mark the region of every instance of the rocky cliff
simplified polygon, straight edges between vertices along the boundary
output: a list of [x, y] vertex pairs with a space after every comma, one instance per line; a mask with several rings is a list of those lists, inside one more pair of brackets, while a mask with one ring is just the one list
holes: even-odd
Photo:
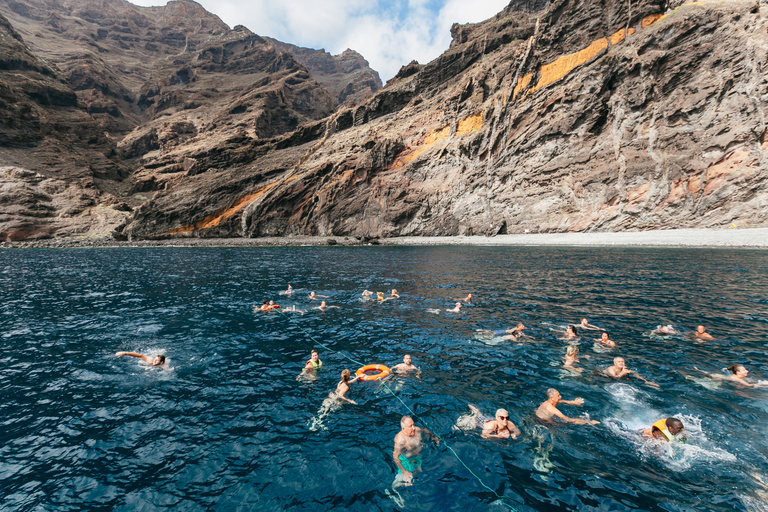
[[[514, 1], [499, 14], [483, 23], [452, 27], [453, 44], [443, 55], [428, 64], [411, 63], [383, 88], [361, 103], [333, 108], [342, 101], [310, 76], [311, 65], [242, 27], [227, 31], [211, 21], [198, 38], [177, 37], [140, 80], [114, 79], [127, 68], [106, 66], [98, 73], [103, 83], [122, 83], [128, 93], [104, 114], [119, 113], [136, 126], [114, 124], [116, 152], [132, 170], [132, 203], [137, 207], [122, 235], [135, 238], [257, 236], [301, 234], [378, 236], [615, 230], [767, 224], [768, 220], [766, 106], [768, 102], [766, 5], [753, 1], [705, 2], [670, 6], [663, 0], [620, 1], [608, 0]], [[155, 17], [164, 9], [193, 8], [184, 0], [153, 11]], [[328, 58], [314, 53], [318, 66], [330, 66]], [[125, 5], [120, 0], [102, 0], [99, 6]], [[79, 89], [79, 102], [87, 104], [85, 89]]]
[[546, 3], [512, 3], [494, 18], [476, 25], [454, 26], [451, 49], [426, 66], [413, 63], [363, 105], [340, 109], [327, 119], [303, 125], [296, 132], [269, 140], [248, 138], [168, 153], [165, 157], [178, 162], [191, 157], [202, 172], [184, 179], [142, 207], [125, 232], [132, 237], [183, 236], [257, 236], [299, 234], [389, 236], [611, 230], [765, 224], [768, 219], [766, 108], [768, 89], [764, 73], [768, 33], [764, 6], [754, 1], [699, 2], [670, 9], [664, 1], [559, 0]]
[[[0, 4], [0, 31], [9, 36], [0, 39], [0, 73], [6, 72], [0, 93], [6, 101], [0, 107], [8, 110], [0, 137], [0, 163], [9, 166], [6, 178], [16, 183], [24, 176], [33, 180], [24, 186], [35, 188], [40, 178], [55, 177], [70, 191], [86, 185], [94, 206], [104, 202], [115, 203], [114, 193], [133, 206], [147, 200], [155, 192], [199, 171], [192, 160], [173, 161], [162, 158], [166, 149], [207, 139], [222, 142], [271, 137], [295, 130], [300, 124], [321, 119], [332, 113], [335, 105], [328, 90], [311, 77], [307, 69], [283, 49], [239, 26], [232, 30], [198, 4], [187, 0], [170, 1], [165, 7], [141, 8], [122, 0], [19, 0]], [[49, 198], [38, 190], [24, 201], [25, 207], [18, 209], [19, 193], [0, 190], [0, 203], [14, 206], [0, 212], [0, 239], [73, 235], [78, 232], [90, 232], [90, 218], [78, 217], [82, 226], [55, 229], [62, 211], [79, 210], [72, 205], [55, 209], [34, 202], [34, 198]], [[348, 58], [336, 58], [331, 83], [348, 92], [349, 99], [359, 99], [372, 94], [364, 75], [373, 73], [359, 54]], [[22, 211], [39, 211], [37, 224], [48, 223], [48, 229], [17, 229]], [[77, 181], [85, 176], [98, 178], [87, 183]], [[16, 151], [20, 147], [34, 147], [34, 151]], [[59, 136], [64, 131], [75, 134], [67, 137]], [[114, 192], [103, 199], [101, 192]]]

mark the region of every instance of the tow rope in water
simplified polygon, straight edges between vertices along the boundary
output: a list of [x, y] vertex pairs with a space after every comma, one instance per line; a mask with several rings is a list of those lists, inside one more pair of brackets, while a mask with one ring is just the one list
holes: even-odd
[[[506, 502], [510, 499], [498, 494], [495, 490], [490, 487], [476, 474], [469, 467], [459, 456], [449, 443], [436, 434], [434, 430], [430, 428], [427, 422], [416, 413], [390, 388], [386, 382], [382, 381], [381, 385], [408, 410], [413, 417], [419, 418], [421, 423], [430, 430], [437, 439], [443, 442], [445, 446], [471, 475], [479, 482], [481, 486], [495, 495], [501, 503], [507, 507], [513, 512], [517, 512], [517, 510]], [[362, 367], [366, 364], [359, 361], [357, 361], [348, 355], [327, 346], [319, 341], [296, 322], [291, 322], [311, 340], [326, 350], [340, 355], [353, 363]], [[291, 318], [283, 313], [280, 309], [275, 309], [282, 315], [291, 320]]]

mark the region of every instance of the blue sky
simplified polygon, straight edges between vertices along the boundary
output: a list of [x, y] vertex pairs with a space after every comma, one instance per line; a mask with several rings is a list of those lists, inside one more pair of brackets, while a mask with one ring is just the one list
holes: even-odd
[[[269, 36], [284, 42], [311, 48], [322, 48], [335, 55], [350, 47], [361, 53], [380, 74], [384, 82], [396, 74], [400, 67], [414, 59], [424, 64], [439, 56], [450, 45], [450, 26], [454, 23], [478, 22], [493, 16], [508, 4], [509, 0], [294, 0], [284, 2], [269, 0], [195, 0], [209, 11], [217, 15], [232, 28], [240, 23], [259, 35]], [[136, 5], [165, 5], [166, 0], [129, 0]]]

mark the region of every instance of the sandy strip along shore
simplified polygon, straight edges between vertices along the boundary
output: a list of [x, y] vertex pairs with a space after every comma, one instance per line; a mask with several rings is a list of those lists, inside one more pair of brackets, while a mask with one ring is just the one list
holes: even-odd
[[58, 239], [0, 243], [0, 248], [155, 247], [244, 247], [321, 246], [399, 245], [418, 246], [449, 245], [510, 246], [651, 247], [728, 248], [768, 248], [768, 228], [724, 228], [720, 229], [687, 229], [622, 232], [568, 233], [526, 234], [500, 235], [491, 237], [477, 236], [403, 237], [367, 239], [339, 236], [332, 237], [304, 236], [251, 238], [180, 238], [164, 240], [147, 240], [124, 242], [107, 239]]

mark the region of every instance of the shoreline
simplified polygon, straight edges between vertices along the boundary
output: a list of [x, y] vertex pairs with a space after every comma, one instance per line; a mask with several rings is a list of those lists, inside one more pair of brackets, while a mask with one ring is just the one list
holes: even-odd
[[492, 246], [628, 247], [707, 248], [768, 248], [768, 228], [687, 228], [682, 229], [623, 232], [559, 233], [519, 234], [490, 236], [445, 236], [374, 238], [346, 236], [304, 236], [245, 238], [179, 238], [160, 240], [119, 241], [111, 239], [54, 239], [0, 243], [0, 249], [47, 248], [129, 248], [152, 247], [244, 247], [363, 246], [375, 245], [390, 246], [428, 246], [451, 245]]

